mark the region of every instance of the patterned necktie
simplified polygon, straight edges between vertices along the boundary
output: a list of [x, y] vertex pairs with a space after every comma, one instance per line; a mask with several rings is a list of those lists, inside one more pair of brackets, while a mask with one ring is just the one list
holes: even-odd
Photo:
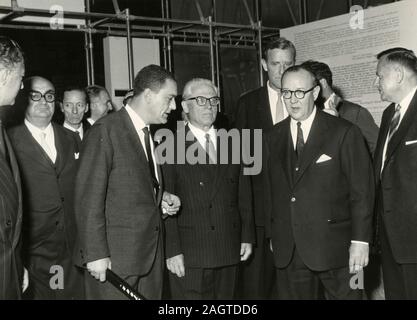
[[145, 147], [148, 159], [148, 164], [151, 175], [153, 186], [155, 190], [155, 193], [158, 193], [159, 187], [159, 183], [156, 177], [155, 170], [155, 165], [153, 160], [151, 147], [150, 142], [150, 135], [148, 127], [145, 127], [142, 129], [144, 133]]
[[214, 145], [208, 133], [206, 133], [205, 136], [206, 139], [205, 148], [206, 151], [209, 156], [209, 163], [212, 164], [216, 164], [217, 162], [217, 158], [216, 151], [214, 147]]
[[281, 97], [281, 93], [279, 92], [277, 93], [278, 97], [276, 105], [275, 121], [274, 125], [275, 124], [283, 120], [284, 118], [284, 114], [282, 102]]
[[401, 113], [400, 112], [401, 107], [398, 103], [395, 109], [395, 112], [392, 119], [391, 120], [388, 133], [388, 143], [389, 143], [392, 137], [396, 131], [397, 131]]
[[303, 132], [301, 126], [301, 122], [297, 122], [297, 132], [296, 149], [297, 159], [300, 160], [300, 158], [301, 158], [305, 143], [304, 144]]
[[53, 152], [48, 144], [46, 140], [46, 134], [45, 132], [41, 132], [40, 135], [40, 142], [41, 146], [53, 163], [55, 163], [56, 158], [55, 157]]

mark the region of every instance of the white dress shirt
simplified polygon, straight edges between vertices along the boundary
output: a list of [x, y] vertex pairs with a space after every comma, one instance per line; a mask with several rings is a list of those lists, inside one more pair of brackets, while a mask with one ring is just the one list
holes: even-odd
[[[146, 151], [145, 139], [145, 135], [143, 131], [143, 128], [148, 127], [148, 131], [149, 130], [149, 126], [145, 124], [145, 123], [139, 115], [127, 104], [125, 108], [129, 116], [132, 121], [138, 135], [147, 159], [149, 159], [149, 156]], [[155, 157], [154, 144], [153, 139], [150, 139], [150, 145], [152, 153], [152, 157], [154, 164], [155, 176], [157, 179], [159, 183], [160, 180], [158, 174]]]
[[312, 112], [308, 118], [302, 121], [298, 121], [292, 118], [291, 119], [290, 123], [290, 127], [293, 144], [294, 150], [296, 149], [297, 131], [297, 122], [301, 122], [301, 128], [303, 132], [304, 143], [307, 143], [312, 124], [316, 114], [316, 108], [314, 105], [314, 108]]
[[216, 131], [212, 125], [209, 130], [206, 132], [203, 130], [193, 125], [189, 122], [188, 125], [191, 131], [198, 141], [205, 151], [208, 152], [206, 149], [206, 136], [205, 138], [206, 133], [208, 133], [212, 142], [214, 146], [215, 150], [217, 150], [217, 135]]
[[[406, 113], [413, 97], [414, 96], [417, 89], [417, 86], [409, 92], [402, 100], [400, 103], [401, 108], [400, 109], [400, 119], [398, 125], [398, 129], [400, 125], [405, 113]], [[382, 173], [384, 166], [385, 161], [388, 142], [388, 134], [387, 136], [384, 145], [384, 147], [382, 157], [381, 173]]]
[[77, 129], [76, 129], [71, 126], [66, 122], [64, 121], [63, 127], [64, 127], [74, 132], [79, 134], [81, 141], [83, 138], [84, 132], [83, 128], [83, 124], [81, 123], [79, 128]]
[[[275, 124], [277, 123], [276, 118], [276, 106], [278, 98], [278, 92], [275, 90], [270, 86], [270, 82], [268, 80], [267, 85], [267, 87], [269, 100], [269, 104], [273, 122]], [[282, 103], [284, 119], [289, 115], [285, 106], [284, 100], [281, 95], [281, 103]]]
[[324, 103], [324, 108], [327, 109], [331, 109], [330, 105], [330, 101], [334, 101], [336, 95], [334, 94], [336, 93], [332, 93], [329, 97]]
[[[37, 127], [32, 124], [26, 119], [25, 118], [24, 122], [26, 126], [34, 138], [38, 143], [44, 150], [48, 155], [53, 163], [55, 163], [57, 155], [57, 151], [55, 145], [54, 132], [51, 123], [49, 123], [47, 127], [43, 130]], [[42, 135], [45, 134], [45, 141], [47, 145], [47, 147], [44, 146]]]
[[92, 125], [96, 122], [91, 118], [87, 118], [87, 120], [90, 124], [91, 125]]

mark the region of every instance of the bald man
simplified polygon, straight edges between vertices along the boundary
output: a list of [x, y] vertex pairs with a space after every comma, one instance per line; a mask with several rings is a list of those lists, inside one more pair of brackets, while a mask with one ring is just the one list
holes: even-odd
[[49, 80], [41, 77], [32, 77], [24, 81], [25, 93], [27, 97], [27, 105], [24, 124], [9, 130], [10, 137], [21, 171], [23, 195], [23, 210], [24, 214], [23, 223], [24, 265], [29, 274], [29, 285], [24, 297], [28, 299], [82, 299], [84, 295], [82, 272], [73, 265], [72, 256], [76, 235], [73, 202], [74, 180], [77, 166], [78, 152], [77, 138], [74, 133], [51, 122], [55, 104], [55, 88]]

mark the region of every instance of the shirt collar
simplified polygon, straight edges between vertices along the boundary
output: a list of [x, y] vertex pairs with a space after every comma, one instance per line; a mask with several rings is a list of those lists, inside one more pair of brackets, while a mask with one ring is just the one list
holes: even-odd
[[217, 142], [216, 129], [215, 131], [213, 124], [207, 132], [193, 125], [189, 122], [188, 121], [188, 125], [191, 131], [196, 138], [202, 146], [205, 146], [206, 139], [205, 137], [207, 133], [210, 135], [210, 138], [214, 145], [215, 147]]
[[329, 103], [330, 101], [334, 101], [336, 94], [333, 92], [329, 97], [324, 103], [324, 105], [325, 109], [329, 109]]
[[26, 119], [25, 118], [24, 122], [27, 127], [32, 134], [39, 135], [42, 133], [44, 133], [47, 135], [53, 134], [53, 130], [52, 125], [50, 122], [48, 125], [45, 129], [41, 129], [37, 127], [30, 122]]
[[400, 105], [401, 107], [400, 112], [402, 116], [405, 113], [409, 106], [414, 96], [417, 89], [417, 86], [416, 86], [401, 100]]
[[143, 130], [143, 128], [148, 127], [149, 130], [149, 126], [145, 124], [145, 123], [141, 117], [127, 104], [125, 107], [125, 108], [128, 113], [135, 127], [138, 132]]
[[74, 132], [81, 132], [82, 134], [83, 130], [83, 124], [81, 123], [79, 128], [77, 129], [76, 129], [71, 126], [66, 122], [64, 121], [63, 127], [64, 127]]

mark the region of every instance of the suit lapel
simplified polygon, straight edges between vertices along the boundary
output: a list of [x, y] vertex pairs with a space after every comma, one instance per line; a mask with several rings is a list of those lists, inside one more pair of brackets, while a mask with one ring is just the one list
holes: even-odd
[[[385, 161], [389, 160], [401, 141], [402, 141], [408, 130], [411, 124], [415, 121], [417, 114], [417, 92], [413, 98], [397, 130], [394, 134], [389, 142], [387, 147]], [[390, 122], [392, 117], [390, 117], [389, 120]]]
[[383, 118], [382, 120], [378, 138], [377, 147], [375, 151], [374, 159], [375, 163], [375, 177], [379, 179], [381, 171], [382, 163], [382, 159], [385, 142], [388, 134], [389, 129], [389, 125], [395, 111], [395, 104], [391, 104], [387, 109], [386, 114]]
[[259, 112], [258, 113], [261, 118], [262, 126], [260, 127], [265, 128], [269, 128], [273, 126], [273, 121], [271, 113], [267, 86], [264, 86], [260, 92], [258, 104], [258, 108]]
[[319, 154], [321, 147], [325, 140], [325, 136], [327, 129], [327, 124], [323, 116], [321, 111], [317, 109], [317, 112], [314, 120], [313, 121], [311, 129], [301, 157], [299, 169], [298, 173], [295, 177], [294, 182], [294, 187], [298, 183], [306, 170], [312, 162]]
[[141, 142], [139, 136], [133, 123], [129, 115], [123, 107], [121, 111], [120, 109], [120, 114], [123, 122], [126, 129], [126, 136], [127, 140], [130, 140], [135, 147], [135, 152], [138, 156], [138, 159], [141, 164], [139, 167], [144, 169], [147, 173], [146, 175], [148, 182], [149, 186], [152, 192], [156, 204], [160, 196], [158, 191], [158, 195], [155, 195], [154, 189], [153, 187], [151, 175], [148, 164], [148, 160], [145, 153], [144, 147]]
[[52, 123], [53, 126], [55, 143], [55, 147], [57, 152], [57, 156], [56, 158], [55, 165], [57, 173], [58, 174], [62, 171], [65, 166], [66, 162], [71, 156], [74, 157], [74, 155], [69, 155], [70, 149], [70, 144], [66, 143], [66, 137], [64, 133], [60, 130], [58, 130], [57, 125], [53, 124]]
[[292, 188], [293, 184], [292, 165], [292, 157], [291, 155], [294, 149], [290, 131], [290, 116], [283, 121], [282, 127], [282, 131], [278, 133], [280, 139], [278, 143], [278, 149], [279, 147], [278, 153], [281, 158], [281, 163], [287, 179], [288, 183]]

